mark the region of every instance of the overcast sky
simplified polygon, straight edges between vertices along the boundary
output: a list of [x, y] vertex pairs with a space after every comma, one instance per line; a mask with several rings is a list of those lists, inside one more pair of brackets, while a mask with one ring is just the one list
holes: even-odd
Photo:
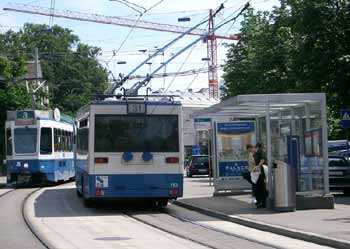
[[[56, 18], [54, 18], [52, 23], [71, 29], [80, 37], [81, 41], [90, 45], [101, 47], [102, 53], [99, 57], [101, 64], [116, 75], [120, 73], [126, 74], [148, 56], [148, 52], [142, 53], [137, 51], [145, 49], [152, 51], [156, 47], [160, 47], [177, 36], [177, 34], [139, 29], [133, 29], [129, 35], [131, 29], [124, 27]], [[158, 5], [142, 16], [141, 20], [192, 27], [208, 15], [208, 9], [214, 9], [225, 1], [225, 8], [216, 18], [216, 24], [231, 15], [245, 4], [245, 0], [157, 0], [127, 0], [148, 9], [158, 3]], [[135, 19], [139, 18], [139, 13], [116, 1], [100, 0], [56, 0], [55, 9], [67, 10]], [[199, 42], [193, 49], [189, 49], [167, 66], [166, 72], [174, 72], [202, 68], [208, 66], [201, 60], [207, 56], [206, 44]], [[188, 88], [199, 89], [208, 86], [208, 74], [200, 74], [191, 76], [151, 80], [151, 86], [154, 90], [163, 87], [173, 90], [184, 90]], [[9, 29], [17, 30], [27, 22], [49, 24], [49, 17], [11, 12], [3, 12], [3, 8], [9, 0], [0, 0], [0, 31], [4, 32]], [[167, 60], [175, 52], [187, 45], [198, 37], [190, 36], [181, 40], [165, 52], [164, 56], [159, 56], [153, 60], [151, 66], [147, 65], [143, 66], [136, 74], [144, 75], [158, 67], [163, 60]], [[276, 0], [252, 0], [251, 5], [258, 10], [270, 10], [280, 2]], [[240, 19], [236, 23], [225, 26], [217, 32], [217, 34], [230, 35], [238, 32], [240, 24]], [[28, 4], [50, 8], [50, 0], [17, 0], [12, 2]], [[224, 64], [226, 51], [224, 44], [228, 40], [218, 40], [218, 65]], [[191, 22], [180, 23], [176, 20], [180, 17], [191, 17]], [[117, 64], [118, 61], [126, 61], [124, 65]], [[112, 52], [120, 49], [117, 54]], [[127, 84], [132, 85], [133, 81]], [[125, 38], [129, 34], [128, 39]], [[123, 46], [121, 45], [125, 39]]]

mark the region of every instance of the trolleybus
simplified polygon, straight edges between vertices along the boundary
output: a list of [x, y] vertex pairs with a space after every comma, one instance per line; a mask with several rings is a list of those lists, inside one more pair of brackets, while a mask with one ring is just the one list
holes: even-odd
[[126, 96], [118, 99], [113, 97], [93, 102], [79, 110], [77, 117], [77, 152], [76, 179], [77, 195], [83, 197], [85, 205], [89, 205], [97, 199], [141, 199], [152, 203], [158, 206], [166, 206], [169, 200], [181, 197], [183, 192], [183, 159], [181, 104], [166, 96], [152, 96], [152, 100], [145, 96], [131, 97]]

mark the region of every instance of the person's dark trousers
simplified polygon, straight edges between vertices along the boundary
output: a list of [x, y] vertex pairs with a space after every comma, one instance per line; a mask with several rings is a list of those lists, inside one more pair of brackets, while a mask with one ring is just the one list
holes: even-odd
[[253, 192], [255, 197], [257, 201], [257, 206], [266, 207], [266, 200], [268, 193], [267, 191], [265, 182], [263, 176], [260, 175], [256, 184], [253, 184]]
[[251, 180], [251, 176], [249, 171], [248, 171], [246, 172], [245, 172], [242, 174], [243, 178], [249, 182], [250, 184], [254, 184], [253, 183]]

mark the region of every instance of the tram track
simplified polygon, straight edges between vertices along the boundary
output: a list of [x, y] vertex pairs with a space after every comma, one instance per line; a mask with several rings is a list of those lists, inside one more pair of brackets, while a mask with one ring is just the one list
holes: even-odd
[[[1, 194], [0, 197], [0, 207], [10, 200], [13, 201], [12, 205], [16, 211], [12, 211], [4, 208], [0, 215], [0, 219], [3, 220], [2, 216], [6, 216], [9, 218], [8, 223], [10, 224], [14, 223], [14, 226], [8, 226], [8, 230], [7, 233], [14, 234], [26, 234], [22, 239], [20, 235], [15, 237], [15, 241], [11, 241], [11, 236], [5, 240], [1, 240], [9, 244], [6, 248], [10, 249], [15, 248], [46, 249], [52, 249], [53, 247], [48, 245], [37, 233], [31, 225], [25, 212], [25, 207], [26, 203], [31, 196], [44, 187], [27, 188], [18, 188], [14, 187], [8, 191]], [[15, 246], [11, 247], [12, 242], [14, 242]], [[29, 238], [28, 234], [33, 235]], [[4, 213], [5, 210], [9, 213]], [[24, 242], [18, 242], [22, 240]], [[0, 232], [1, 234], [1, 227]]]
[[25, 212], [25, 207], [26, 203], [30, 197], [31, 196], [41, 189], [42, 188], [38, 188], [36, 189], [35, 189], [25, 197], [23, 201], [21, 206], [22, 214], [23, 219], [27, 227], [36, 238], [44, 247], [48, 249], [52, 249], [52, 247], [51, 247], [39, 236], [38, 235], [34, 228], [31, 225]]
[[[169, 231], [169, 229], [166, 229], [162, 227], [156, 225], [151, 222], [148, 222], [140, 218], [133, 216], [135, 215], [130, 214], [127, 212], [123, 211], [122, 214], [138, 222], [164, 232], [171, 235], [175, 236], [179, 238], [184, 239], [205, 247], [213, 249], [220, 249], [220, 248], [213, 246], [207, 244], [200, 241], [194, 239], [189, 236], [176, 232], [172, 231]], [[163, 213], [166, 214], [166, 212]]]
[[0, 193], [0, 198], [16, 190], [14, 189], [12, 189], [8, 191], [1, 194]]
[[[263, 243], [254, 239], [250, 239], [217, 229], [201, 224], [197, 223], [196, 221], [173, 214], [169, 211], [170, 210], [166, 208], [154, 213], [155, 212], [148, 213], [136, 214], [128, 212], [123, 211], [122, 213], [128, 217], [133, 219], [136, 221], [164, 232], [192, 242], [197, 244], [209, 248], [214, 249], [233, 248], [230, 246], [218, 243], [214, 240], [203, 239], [203, 237], [196, 238], [196, 230], [198, 234], [203, 233], [214, 235], [212, 234], [218, 235], [222, 238], [225, 237], [229, 240], [230, 238], [236, 240], [245, 241], [249, 244], [256, 244], [258, 249], [259, 248], [282, 249], [284, 247], [277, 247], [271, 244], [267, 243]], [[178, 226], [173, 223], [163, 224], [157, 224], [157, 219], [160, 215], [164, 215], [173, 218], [175, 222], [182, 223], [188, 229], [182, 230], [178, 228], [174, 229], [168, 225], [174, 224], [175, 227]]]
[[[178, 244], [179, 248], [203, 248], [220, 249], [243, 248], [247, 249], [304, 248], [319, 248], [303, 242], [260, 231], [255, 231], [249, 228], [208, 217], [170, 204], [168, 208], [163, 208], [156, 211], [133, 205], [114, 205], [114, 203], [100, 202], [97, 208], [85, 208], [80, 199], [76, 197], [75, 188], [65, 187], [45, 189], [38, 188], [33, 190], [24, 198], [23, 203], [26, 203], [26, 207], [22, 206], [23, 220], [27, 221], [27, 226], [41, 243], [43, 248], [55, 249], [60, 248], [86, 248], [92, 245], [101, 248], [116, 248], [127, 244], [136, 248], [152, 248], [153, 243], [148, 239], [153, 238], [160, 243], [167, 241], [165, 248], [174, 248], [170, 245]], [[292, 247], [293, 242], [298, 246]], [[58, 216], [60, 219], [51, 219]], [[77, 235], [72, 237], [72, 233]], [[69, 229], [66, 228], [69, 223]]]

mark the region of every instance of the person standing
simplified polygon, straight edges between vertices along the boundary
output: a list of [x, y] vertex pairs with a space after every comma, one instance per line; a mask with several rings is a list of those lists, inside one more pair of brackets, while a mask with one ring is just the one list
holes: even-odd
[[268, 192], [266, 186], [266, 177], [263, 165], [267, 163], [266, 153], [265, 152], [264, 147], [262, 143], [257, 143], [256, 146], [256, 153], [254, 153], [254, 158], [256, 167], [254, 169], [260, 171], [260, 174], [256, 184], [253, 185], [253, 190], [257, 201], [256, 206], [259, 208], [265, 208], [266, 206], [266, 199], [268, 195]]
[[247, 180], [249, 183], [253, 184], [253, 182], [251, 180], [251, 176], [250, 174], [254, 169], [256, 165], [254, 156], [255, 152], [255, 148], [252, 144], [248, 144], [246, 145], [246, 149], [248, 152], [248, 160], [247, 158], [248, 164], [248, 172], [246, 172], [243, 174], [243, 178]]
[[248, 152], [248, 159], [247, 157], [248, 165], [248, 171], [244, 173], [243, 174], [243, 178], [249, 182], [251, 185], [252, 183], [252, 203], [256, 203], [256, 201], [254, 191], [254, 184], [251, 179], [251, 171], [252, 173], [256, 165], [255, 162], [254, 155], [256, 151], [255, 152], [255, 147], [251, 144], [247, 144], [246, 149]]

